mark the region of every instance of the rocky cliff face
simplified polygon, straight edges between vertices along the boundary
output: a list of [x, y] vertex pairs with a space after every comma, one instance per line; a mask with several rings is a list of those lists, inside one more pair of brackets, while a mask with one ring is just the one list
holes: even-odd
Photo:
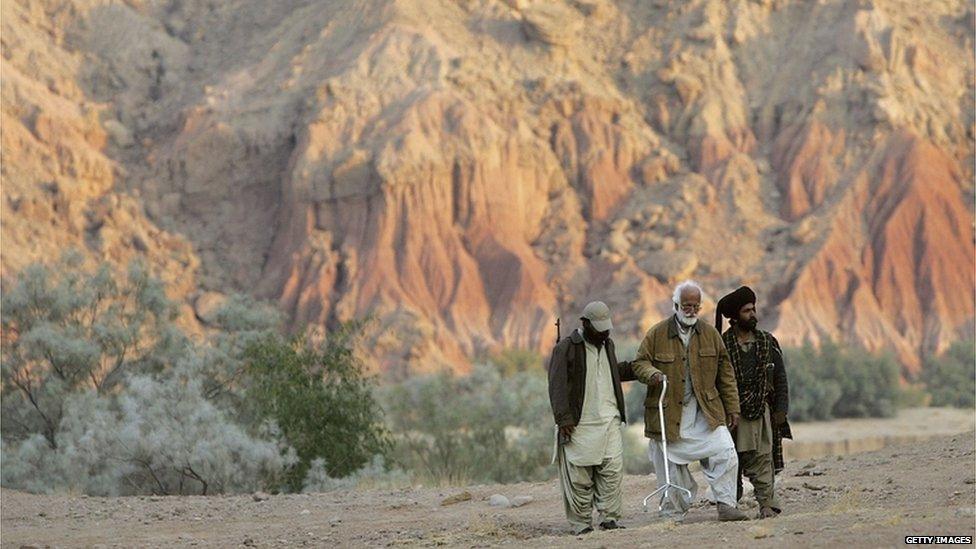
[[667, 312], [671, 285], [684, 277], [697, 277], [714, 296], [745, 282], [758, 288], [767, 326], [789, 343], [830, 337], [896, 353], [910, 371], [921, 357], [974, 330], [973, 150], [973, 10], [965, 1], [933, 1], [924, 14], [905, 1], [696, 0], [687, 2], [570, 0], [565, 2], [412, 0], [95, 2], [49, 0], [3, 4], [3, 275], [73, 242], [95, 258], [147, 257], [188, 304], [217, 292], [244, 291], [277, 301], [296, 327], [373, 316], [368, 347], [377, 364], [398, 375], [448, 366], [463, 370], [473, 357], [504, 347], [549, 348], [557, 314], [569, 324], [588, 299], [604, 299], [614, 310], [618, 337], [636, 337]]

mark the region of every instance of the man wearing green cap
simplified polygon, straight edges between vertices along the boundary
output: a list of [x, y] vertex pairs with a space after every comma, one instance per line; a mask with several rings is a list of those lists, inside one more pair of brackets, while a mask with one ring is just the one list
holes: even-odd
[[613, 342], [609, 337], [612, 326], [609, 308], [603, 302], [593, 301], [584, 308], [581, 315], [581, 326], [555, 345], [549, 364], [549, 396], [557, 433], [554, 461], [558, 461], [560, 482], [566, 515], [577, 535], [593, 531], [591, 522], [594, 504], [599, 515], [598, 522], [602, 529], [618, 529], [622, 506], [621, 485], [623, 469], [621, 426], [626, 418], [621, 378], [634, 379], [628, 364], [618, 365]]

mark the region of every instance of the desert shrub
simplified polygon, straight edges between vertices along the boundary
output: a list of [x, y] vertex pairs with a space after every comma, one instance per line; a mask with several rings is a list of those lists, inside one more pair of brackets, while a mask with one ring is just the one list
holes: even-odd
[[494, 355], [484, 361], [499, 370], [502, 375], [507, 377], [524, 372], [543, 371], [547, 368], [546, 360], [538, 353], [532, 350], [520, 349], [508, 349]]
[[246, 351], [255, 344], [279, 334], [282, 323], [281, 314], [272, 306], [242, 295], [232, 295], [219, 308], [210, 324], [212, 329], [206, 345], [196, 346], [196, 352], [200, 355], [198, 371], [206, 398], [233, 408], [238, 412], [245, 423], [260, 423], [264, 416], [252, 417], [246, 416], [251, 411], [244, 404], [246, 380]]
[[841, 388], [839, 382], [824, 376], [823, 357], [817, 349], [808, 343], [798, 349], [784, 349], [784, 353], [790, 394], [789, 411], [790, 418], [797, 421], [824, 420], [832, 418], [834, 406], [841, 396]]
[[398, 384], [382, 388], [381, 400], [386, 408], [386, 415], [396, 439], [397, 461], [409, 471], [437, 482], [457, 483], [469, 481], [509, 482], [546, 478], [553, 438], [553, 423], [549, 408], [546, 375], [541, 369], [519, 372], [506, 377], [492, 365], [479, 365], [469, 375], [459, 376], [447, 372], [415, 377]]
[[[653, 472], [653, 467], [648, 456], [648, 448], [649, 440], [644, 436], [643, 427], [636, 429], [625, 429], [622, 434], [624, 471], [628, 474], [640, 474], [645, 475]], [[638, 424], [643, 425], [642, 419]]]
[[4, 438], [15, 441], [41, 434], [51, 449], [57, 449], [60, 424], [65, 415], [64, 399], [73, 393], [90, 390], [109, 396], [127, 373], [158, 371], [163, 364], [178, 359], [186, 348], [186, 339], [172, 324], [176, 309], [165, 296], [162, 285], [139, 263], [133, 263], [122, 280], [118, 280], [106, 264], [91, 272], [81, 269], [81, 257], [70, 252], [52, 267], [36, 264], [26, 268], [12, 288], [4, 293], [2, 300], [3, 347], [0, 374], [3, 383], [2, 430]]
[[302, 493], [324, 492], [362, 487], [402, 488], [410, 485], [411, 476], [399, 468], [391, 467], [382, 455], [377, 454], [372, 457], [371, 461], [360, 469], [344, 477], [338, 478], [330, 476], [324, 459], [318, 458], [312, 460], [302, 485]]
[[35, 492], [79, 492], [97, 495], [142, 494], [205, 494], [248, 491], [276, 486], [281, 472], [294, 459], [289, 450], [277, 443], [271, 425], [262, 436], [250, 434], [204, 396], [199, 378], [189, 364], [160, 376], [137, 375], [126, 377], [113, 397], [100, 396], [93, 389], [71, 394], [64, 400], [64, 415], [57, 434], [58, 446], [52, 449], [38, 434], [13, 444], [3, 443], [3, 485]]
[[347, 325], [319, 344], [312, 344], [303, 336], [287, 339], [277, 336], [269, 336], [253, 342], [245, 351], [246, 371], [249, 379], [246, 393], [250, 408], [259, 416], [276, 422], [283, 436], [295, 450], [298, 459], [287, 472], [286, 481], [291, 489], [300, 491], [313, 461], [331, 478], [347, 476], [370, 462], [374, 455], [384, 454], [389, 446], [387, 432], [379, 417], [380, 407], [372, 396], [370, 381], [364, 374], [362, 366], [353, 353], [351, 340], [355, 331], [355, 325]]
[[[82, 492], [92, 494], [197, 494], [302, 488], [304, 469], [296, 474], [298, 463], [308, 467], [308, 455], [334, 457], [361, 448], [365, 435], [351, 425], [320, 438], [311, 422], [323, 419], [323, 405], [336, 406], [329, 415], [347, 418], [344, 408], [365, 404], [370, 409], [354, 413], [378, 419], [356, 364], [341, 335], [323, 348], [302, 348], [277, 336], [281, 318], [270, 307], [242, 297], [231, 297], [218, 313], [206, 340], [191, 340], [174, 325], [176, 306], [166, 298], [161, 284], [136, 262], [121, 277], [106, 265], [86, 270], [76, 254], [68, 254], [53, 266], [31, 265], [5, 289], [2, 304], [2, 327], [0, 440], [2, 485], [37, 492]], [[337, 458], [327, 472], [338, 477], [370, 463], [371, 454], [351, 461]], [[339, 388], [349, 394], [325, 404], [322, 397]], [[307, 411], [310, 419], [295, 418]]]
[[798, 349], [785, 349], [790, 390], [790, 418], [798, 421], [861, 417], [886, 417], [894, 415], [896, 403], [902, 400], [898, 363], [888, 355], [871, 354], [858, 348], [842, 348], [828, 341], [818, 349], [808, 343]]
[[935, 406], [951, 406], [965, 408], [973, 407], [976, 396], [976, 349], [973, 341], [955, 342], [943, 355], [929, 358], [923, 366], [922, 379], [926, 385], [931, 398], [931, 404]]
[[645, 401], [647, 393], [647, 386], [639, 381], [632, 382], [623, 384], [625, 403], [625, 410], [629, 424], [643, 424], [645, 412]]

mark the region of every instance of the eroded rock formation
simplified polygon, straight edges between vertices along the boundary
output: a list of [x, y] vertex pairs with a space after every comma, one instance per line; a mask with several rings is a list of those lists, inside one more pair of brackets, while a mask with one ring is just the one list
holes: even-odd
[[209, 3], [201, 1], [103, 2], [49, 0], [3, 4], [3, 275], [74, 242], [94, 258], [146, 257], [187, 303], [188, 318], [203, 318], [214, 297], [240, 290], [277, 301], [296, 327], [372, 316], [368, 350], [378, 367], [398, 375], [446, 366], [464, 370], [473, 358], [508, 346], [546, 350], [552, 343], [556, 315], [569, 324], [588, 299], [603, 298], [614, 308], [618, 339], [634, 339], [668, 311], [669, 287], [680, 278], [696, 277], [715, 295], [744, 282], [758, 286], [768, 326], [790, 343], [831, 338], [894, 352], [911, 372], [925, 355], [974, 330], [972, 6], [958, 0], [935, 2], [924, 14], [903, 0], [622, 1], [367, 0]]

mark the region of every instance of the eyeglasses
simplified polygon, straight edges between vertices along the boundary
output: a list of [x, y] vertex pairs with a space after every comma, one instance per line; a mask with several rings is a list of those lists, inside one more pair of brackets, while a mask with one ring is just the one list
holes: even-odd
[[681, 304], [680, 307], [683, 311], [691, 311], [696, 312], [701, 309], [701, 304], [691, 303], [687, 304]]

